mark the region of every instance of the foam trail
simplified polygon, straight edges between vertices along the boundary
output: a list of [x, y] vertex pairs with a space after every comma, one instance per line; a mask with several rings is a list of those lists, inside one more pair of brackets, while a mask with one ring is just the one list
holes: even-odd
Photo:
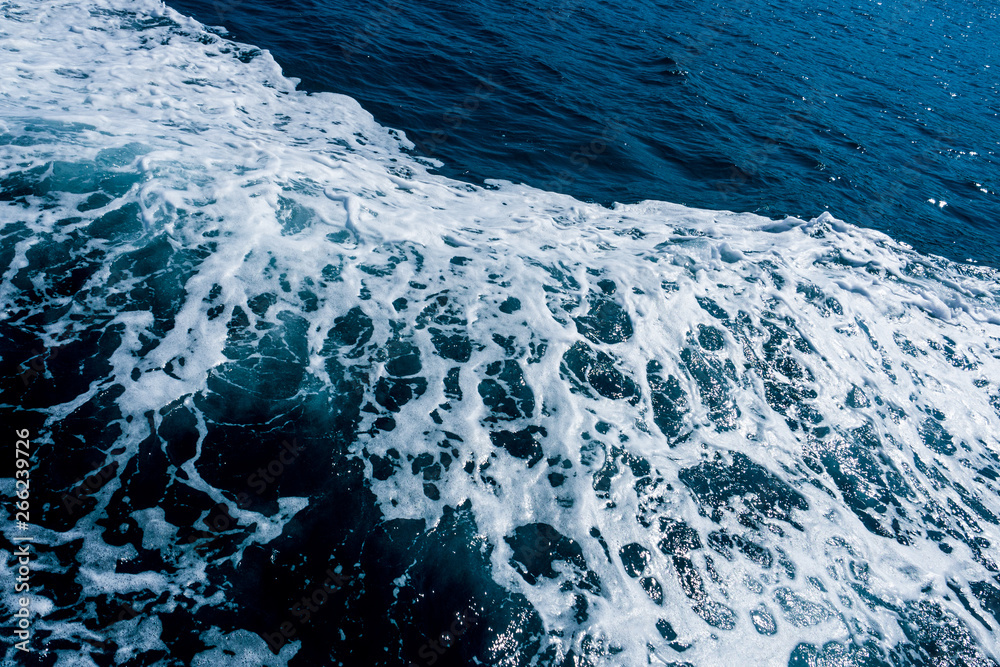
[[1000, 285], [996, 271], [923, 256], [886, 236], [831, 217], [780, 220], [652, 202], [606, 208], [502, 181], [481, 188], [433, 175], [400, 133], [380, 126], [350, 97], [299, 92], [266, 52], [232, 42], [153, 1], [15, 2], [0, 7], [0, 268], [0, 347], [9, 369], [0, 388], [5, 413], [36, 430], [40, 564], [36, 630], [58, 664], [427, 664], [428, 641], [464, 616], [469, 629], [437, 656], [438, 664], [547, 665], [717, 664], [724, 655], [752, 664], [996, 664], [1000, 601], [996, 560], [1000, 421]]

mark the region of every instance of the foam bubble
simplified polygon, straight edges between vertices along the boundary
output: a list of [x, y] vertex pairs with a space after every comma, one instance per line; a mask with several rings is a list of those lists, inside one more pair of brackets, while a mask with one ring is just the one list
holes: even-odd
[[[711, 663], [726, 654], [757, 664], [787, 657], [938, 650], [947, 645], [972, 662], [998, 653], [990, 619], [1000, 443], [1000, 290], [996, 271], [920, 255], [886, 236], [823, 214], [809, 221], [692, 209], [658, 201], [604, 208], [521, 185], [493, 181], [481, 188], [431, 175], [400, 133], [381, 127], [349, 97], [299, 92], [268, 54], [228, 41], [153, 1], [38, 4], [19, 0], [3, 9], [4, 78], [17, 83], [0, 94], [4, 328], [29, 332], [15, 344], [38, 347], [45, 368], [26, 396], [46, 419], [39, 443], [52, 483], [53, 545], [82, 540], [68, 561], [52, 556], [52, 572], [80, 586], [82, 601], [131, 600], [139, 616], [100, 624], [119, 664], [167, 646], [158, 614], [233, 606], [218, 588], [221, 573], [240, 575], [247, 559], [275, 564], [308, 517], [341, 510], [333, 480], [358, 465], [381, 521], [396, 527], [422, 521], [431, 535], [457, 507], [470, 511], [491, 584], [525, 598], [542, 626], [538, 650], [554, 665], [575, 654], [594, 664]], [[192, 664], [261, 660], [270, 626], [234, 630], [208, 625]], [[82, 605], [61, 620], [38, 619], [38, 627], [93, 647], [90, 612]], [[91, 465], [116, 466], [99, 488], [82, 492], [57, 464]], [[484, 631], [481, 656], [530, 650], [497, 623]], [[277, 444], [289, 429], [311, 429], [319, 423], [305, 451], [312, 469], [294, 468], [299, 453]], [[307, 647], [296, 638], [279, 648], [279, 665]], [[396, 591], [421, 585], [411, 577], [396, 579]], [[82, 509], [61, 516], [68, 494]]]

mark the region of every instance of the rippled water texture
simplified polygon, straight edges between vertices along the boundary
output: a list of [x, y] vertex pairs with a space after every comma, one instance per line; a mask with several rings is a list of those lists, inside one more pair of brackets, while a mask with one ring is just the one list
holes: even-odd
[[[1000, 539], [1000, 283], [997, 270], [921, 254], [884, 234], [825, 214], [777, 219], [652, 201], [607, 207], [526, 185], [493, 182], [481, 187], [432, 172], [401, 133], [380, 124], [350, 96], [297, 91], [267, 52], [229, 40], [153, 0], [17, 1], [0, 5], [0, 410], [5, 425], [32, 433], [33, 654], [21, 656], [1, 634], [8, 662], [58, 666], [153, 665], [610, 667], [620, 665], [997, 665], [1000, 600], [996, 545]], [[21, 531], [5, 517], [0, 546], [7, 564]], [[15, 480], [4, 476], [0, 482], [8, 512]], [[10, 586], [3, 604], [18, 607]]]
[[806, 5], [753, 2], [557, 0], [553, 2], [422, 2], [352, 3], [333, 0], [241, 1], [172, 0], [170, 4], [210, 24], [226, 25], [238, 38], [270, 49], [289, 75], [301, 78], [305, 88], [352, 95], [382, 123], [406, 131], [421, 153], [445, 161], [440, 173], [475, 182], [498, 177], [603, 203], [658, 199], [706, 208], [756, 212], [771, 217], [816, 215], [825, 210], [853, 224], [882, 230], [926, 253], [1000, 266], [1000, 65], [995, 35], [1000, 33], [1000, 19], [992, 2], [833, 1]]

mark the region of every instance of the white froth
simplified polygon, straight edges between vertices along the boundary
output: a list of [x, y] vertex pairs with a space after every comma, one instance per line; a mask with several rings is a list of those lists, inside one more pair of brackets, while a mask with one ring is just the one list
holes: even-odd
[[[819, 476], [832, 495], [811, 485], [802, 460], [811, 443], [768, 404], [763, 376], [752, 364], [761, 342], [745, 342], [707, 313], [697, 298], [709, 297], [729, 314], [785, 321], [809, 344], [787, 354], [811, 373], [812, 405], [845, 444], [851, 430], [869, 425], [916, 495], [902, 500], [913, 519], [929, 504], [967, 503], [953, 487], [940, 485], [914, 467], [914, 455], [994, 509], [998, 488], [976, 474], [1000, 456], [1000, 418], [988, 401], [1000, 377], [1000, 283], [996, 272], [920, 255], [884, 235], [823, 215], [809, 221], [700, 210], [654, 201], [605, 209], [527, 186], [496, 182], [483, 189], [436, 176], [402, 150], [412, 146], [345, 96], [299, 92], [266, 52], [244, 63], [225, 52], [233, 43], [206, 39], [204, 27], [151, 0], [89, 0], [85, 3], [17, 0], [0, 9], [0, 126], [5, 136], [38, 138], [32, 145], [0, 144], [0, 175], [61, 161], [95, 165], [104, 149], [129, 147], [109, 169], [140, 176], [120, 201], [79, 214], [80, 194], [62, 193], [51, 210], [0, 203], [0, 224], [25, 223], [33, 233], [18, 242], [0, 288], [0, 303], [8, 313], [17, 288], [11, 285], [33, 244], [60, 233], [59, 221], [72, 214], [87, 223], [127, 201], [139, 205], [144, 228], [125, 240], [92, 239], [88, 248], [107, 252], [106, 264], [159, 238], [180, 249], [216, 244], [183, 285], [184, 302], [156, 348], [140, 360], [136, 354], [156, 325], [152, 311], [111, 312], [95, 295], [69, 312], [104, 313], [126, 333], [111, 358], [111, 379], [125, 387], [118, 406], [135, 421], [121, 424], [122, 465], [150, 433], [143, 415], [206, 390], [208, 378], [224, 363], [228, 320], [258, 294], [275, 294], [277, 302], [253, 321], [282, 326], [281, 312], [308, 320], [309, 373], [320, 386], [330, 384], [321, 350], [333, 320], [359, 305], [373, 321], [373, 341], [389, 340], [392, 320], [403, 321], [419, 352], [427, 391], [395, 413], [397, 428], [355, 442], [356, 452], [437, 453], [442, 429], [462, 436], [461, 456], [440, 483], [440, 501], [425, 495], [422, 480], [405, 469], [372, 486], [385, 516], [439, 520], [443, 508], [471, 500], [479, 530], [494, 548], [492, 572], [498, 583], [527, 596], [563, 651], [578, 649], [584, 635], [604, 637], [625, 650], [606, 664], [641, 664], [675, 658], [710, 665], [720, 655], [738, 655], [749, 665], [785, 659], [799, 642], [849, 641], [872, 628], [889, 644], [906, 640], [893, 613], [867, 606], [853, 587], [852, 563], [867, 563], [867, 587], [893, 604], [925, 598], [927, 587], [995, 654], [997, 642], [956, 600], [943, 601], [949, 580], [963, 585], [992, 576], [957, 539], [949, 555], [921, 536], [908, 547], [868, 532], [828, 475]], [[734, 631], [714, 629], [692, 612], [670, 558], [656, 549], [659, 534], [635, 521], [641, 502], [625, 465], [604, 498], [595, 493], [594, 478], [614, 445], [647, 459], [663, 481], [660, 515], [683, 519], [703, 536], [721, 527], [703, 514], [677, 474], [720, 453], [742, 452], [806, 497], [811, 509], [792, 513], [804, 531], [784, 526], [785, 537], [758, 536], [768, 547], [784, 549], [798, 569], [795, 577], [742, 560], [727, 561], [705, 548], [691, 557], [704, 575], [711, 554], [722, 581], [704, 580], [710, 597], [737, 612]], [[573, 462], [563, 486], [551, 487], [545, 459], [533, 468], [492, 445], [478, 388], [490, 363], [505, 359], [493, 336], [514, 337], [515, 355], [536, 402], [530, 422], [545, 426], [544, 453]], [[572, 392], [562, 370], [563, 356], [582, 337], [571, 319], [586, 314], [588, 296], [605, 277], [616, 282], [616, 298], [634, 324], [634, 335], [620, 343], [596, 343], [641, 389], [637, 404]], [[503, 538], [532, 521], [548, 523], [579, 543], [604, 592], [590, 598], [591, 619], [580, 626], [557, 578], [531, 586], [508, 564], [513, 551]], [[90, 517], [63, 539], [84, 537], [80, 575], [86, 594], [145, 590], [179, 595], [190, 582], [205, 580], [203, 561], [178, 554], [179, 574], [115, 574], [115, 561], [135, 554], [102, 544]], [[680, 357], [702, 325], [721, 329], [724, 350], [698, 353], [736, 369], [726, 386], [741, 414], [730, 431], [716, 428], [700, 387]], [[424, 300], [445, 292], [466, 318], [472, 358], [461, 365], [438, 356], [427, 330], [413, 327]], [[646, 365], [652, 359], [678, 380], [692, 406], [683, 423], [692, 438], [671, 449], [655, 425]], [[238, 664], [259, 664], [267, 646], [255, 634], [212, 630], [202, 638], [211, 647], [192, 664]], [[656, 607], [615, 558], [622, 545], [638, 541], [652, 551], [649, 572], [663, 586], [665, 605]], [[241, 526], [257, 523], [257, 532], [243, 543], [272, 541], [309, 500], [284, 497], [274, 517], [232, 509]], [[117, 623], [121, 660], [158, 645], [160, 629], [155, 617]], [[171, 552], [178, 536], [158, 508], [132, 514], [144, 529], [143, 548]], [[948, 456], [928, 448], [919, 429], [930, 408], [939, 411], [958, 451]], [[442, 378], [460, 365], [463, 400], [439, 428], [428, 416], [447, 401]], [[781, 607], [785, 589], [823, 609], [814, 625], [796, 626]], [[657, 618], [668, 618], [689, 651], [673, 655], [655, 631]], [[230, 502], [198, 474], [197, 456], [182, 466], [190, 485], [221, 503]], [[755, 632], [749, 614], [763, 604], [777, 621], [778, 633], [765, 637]], [[120, 25], [138, 17], [164, 17], [178, 25], [136, 32]], [[48, 326], [52, 342], [74, 336], [80, 323], [66, 315]], [[461, 472], [462, 463], [491, 461], [495, 486]], [[845, 402], [855, 386], [882, 402], [855, 409]], [[58, 420], [107, 385], [96, 386], [50, 414]], [[393, 254], [407, 256], [390, 275], [376, 276], [365, 267], [384, 265]], [[602, 447], [587, 453], [599, 420], [612, 425]], [[509, 296], [520, 298], [522, 309], [504, 316], [496, 308]], [[617, 562], [611, 566], [590, 528], [598, 526]], [[979, 520], [983, 538], [1000, 543], [998, 526]], [[309, 311], [297, 294], [306, 287], [317, 295], [317, 309]], [[327, 264], [339, 268], [339, 282], [317, 278]], [[38, 625], [86, 637], [83, 626]], [[383, 363], [371, 364], [370, 382], [389, 375]], [[537, 364], [525, 361], [542, 341], [548, 348]], [[96, 497], [106, 503], [119, 484], [114, 479]], [[276, 660], [283, 665], [298, 648], [292, 641]], [[721, 523], [733, 533], [743, 530], [728, 513]], [[84, 287], [107, 283], [107, 267]], [[399, 297], [411, 300], [405, 313], [391, 305]], [[213, 304], [225, 304], [221, 316], [208, 317]]]

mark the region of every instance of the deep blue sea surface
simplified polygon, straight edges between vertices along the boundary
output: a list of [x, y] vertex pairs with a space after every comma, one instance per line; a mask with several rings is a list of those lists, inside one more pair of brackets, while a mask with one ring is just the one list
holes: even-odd
[[0, 3], [0, 413], [7, 465], [0, 476], [0, 603], [18, 618], [0, 633], [4, 664], [38, 667], [717, 667], [1000, 667], [1000, 266], [996, 14], [976, 2], [795, 5], [680, 3], [338, 3], [157, 0], [5, 0]]
[[238, 39], [270, 49], [287, 74], [301, 79], [303, 89], [352, 95], [384, 125], [404, 130], [417, 145], [418, 154], [442, 159], [441, 173], [478, 182], [497, 177], [604, 203], [658, 199], [706, 208], [809, 217], [826, 210], [851, 223], [880, 229], [924, 252], [1000, 266], [1000, 16], [994, 3], [981, 1], [833, 0], [809, 4], [712, 0], [603, 2], [594, 0], [425, 2], [417, 0], [359, 3], [326, 0], [171, 0], [170, 4], [210, 25], [224, 25]]

